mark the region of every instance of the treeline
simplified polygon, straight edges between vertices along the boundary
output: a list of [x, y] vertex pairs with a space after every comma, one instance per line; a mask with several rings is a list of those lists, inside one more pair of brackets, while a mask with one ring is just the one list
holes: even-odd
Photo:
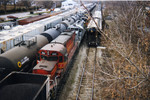
[[43, 1], [29, 0], [0, 0], [0, 14], [3, 14], [17, 12], [23, 12], [32, 10], [36, 10], [42, 7], [43, 8], [51, 9], [49, 8], [54, 7], [60, 7], [61, 5], [61, 1]]
[[31, 7], [27, 9], [26, 7], [17, 7], [16, 9], [12, 8], [13, 9], [8, 9], [6, 12], [2, 9], [0, 9], [0, 14], [11, 13], [19, 12], [23, 12], [35, 10], [37, 10], [41, 7], [37, 7], [33, 6], [35, 7]]
[[150, 36], [149, 31], [145, 30], [146, 23], [146, 19], [145, 8], [149, 2], [130, 1], [126, 1], [124, 2], [112, 2], [108, 6], [109, 1], [105, 3], [107, 8], [104, 10], [104, 14], [107, 14], [112, 16], [112, 20], [111, 21], [107, 21], [105, 22], [109, 25], [109, 29], [105, 29], [104, 33], [103, 34], [102, 43], [105, 47], [107, 47], [106, 51], [103, 54], [103, 62], [99, 64], [101, 65], [100, 66], [98, 70], [101, 75], [99, 75], [97, 80], [100, 80], [98, 85], [96, 86], [100, 86], [101, 95], [101, 99], [112, 100], [148, 100], [150, 97], [149, 93], [150, 87], [150, 54]]

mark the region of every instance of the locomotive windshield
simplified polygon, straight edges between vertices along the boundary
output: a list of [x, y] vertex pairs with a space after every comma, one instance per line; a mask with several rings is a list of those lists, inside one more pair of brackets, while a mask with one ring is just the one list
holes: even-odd
[[42, 56], [40, 57], [44, 60], [47, 60], [47, 56], [40, 55]]
[[52, 57], [48, 57], [47, 60], [50, 61], [57, 61], [58, 59], [58, 57], [56, 56], [50, 56]]
[[49, 61], [57, 61], [58, 59], [58, 57], [56, 56], [52, 56], [48, 57], [43, 55], [41, 55], [41, 59]]

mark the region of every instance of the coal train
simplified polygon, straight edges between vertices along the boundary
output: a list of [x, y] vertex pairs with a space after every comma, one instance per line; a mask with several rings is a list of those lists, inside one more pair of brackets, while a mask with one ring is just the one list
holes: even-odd
[[[92, 19], [91, 20], [88, 25], [87, 30], [87, 42], [88, 46], [99, 46], [100, 45], [100, 41], [101, 33], [97, 31], [98, 29], [96, 25]], [[96, 6], [95, 11], [92, 15], [92, 16], [97, 24], [100, 30], [102, 30], [102, 21], [103, 23], [102, 14], [102, 9], [101, 4], [97, 4], [97, 8]]]
[[[33, 69], [32, 71], [34, 74], [12, 72], [1, 81], [0, 82], [0, 98], [4, 100], [6, 100], [10, 98], [15, 98], [15, 100], [19, 99], [24, 100], [50, 100], [51, 96], [51, 93], [55, 87], [57, 87], [58, 83], [61, 79], [69, 66], [67, 65], [69, 64], [83, 37], [85, 32], [85, 22], [87, 17], [84, 16], [84, 12], [70, 17], [70, 18], [55, 26], [55, 28], [50, 29], [39, 35], [35, 38], [36, 42], [30, 45], [30, 41], [22, 43], [23, 44], [19, 46], [2, 55], [0, 57], [0, 61], [2, 61], [2, 63], [0, 63], [1, 71], [12, 70], [25, 70], [28, 65], [31, 69], [31, 63], [32, 65], [35, 56], [35, 52], [36, 54], [38, 50], [37, 58], [36, 62], [37, 64]], [[89, 9], [91, 11], [95, 6], [96, 5], [92, 5]], [[16, 89], [19, 90], [16, 92], [12, 92]], [[35, 76], [37, 75], [36, 74], [43, 74], [41, 75]], [[48, 44], [46, 45], [44, 47], [44, 44]], [[83, 15], [84, 17], [82, 18]], [[13, 58], [8, 58], [11, 57]], [[5, 92], [8, 91], [10, 92]]]

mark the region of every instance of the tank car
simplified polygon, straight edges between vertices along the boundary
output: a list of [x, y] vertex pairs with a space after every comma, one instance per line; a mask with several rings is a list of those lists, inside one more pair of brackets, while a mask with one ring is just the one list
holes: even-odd
[[[81, 20], [78, 20], [77, 22], [72, 25], [69, 26], [68, 29], [75, 31], [76, 34], [75, 40], [78, 41], [78, 43], [80, 44], [81, 41], [82, 41], [82, 39], [85, 33], [85, 23], [87, 21], [87, 18], [86, 17], [83, 17], [84, 19]], [[86, 18], [86, 19], [85, 19]]]

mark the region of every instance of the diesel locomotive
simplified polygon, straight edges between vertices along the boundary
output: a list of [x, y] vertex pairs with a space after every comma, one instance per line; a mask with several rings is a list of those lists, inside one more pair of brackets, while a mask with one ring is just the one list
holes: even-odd
[[98, 5], [95, 9], [94, 14], [93, 12], [92, 16], [95, 21], [95, 22], [91, 19], [88, 25], [87, 30], [87, 42], [88, 46], [99, 46], [100, 44], [100, 40], [101, 34], [98, 30], [97, 32], [98, 29], [95, 23], [96, 22], [100, 30], [102, 30], [102, 21], [103, 21], [102, 17], [102, 13], [101, 10], [102, 12], [101, 5], [102, 4], [98, 4]]

